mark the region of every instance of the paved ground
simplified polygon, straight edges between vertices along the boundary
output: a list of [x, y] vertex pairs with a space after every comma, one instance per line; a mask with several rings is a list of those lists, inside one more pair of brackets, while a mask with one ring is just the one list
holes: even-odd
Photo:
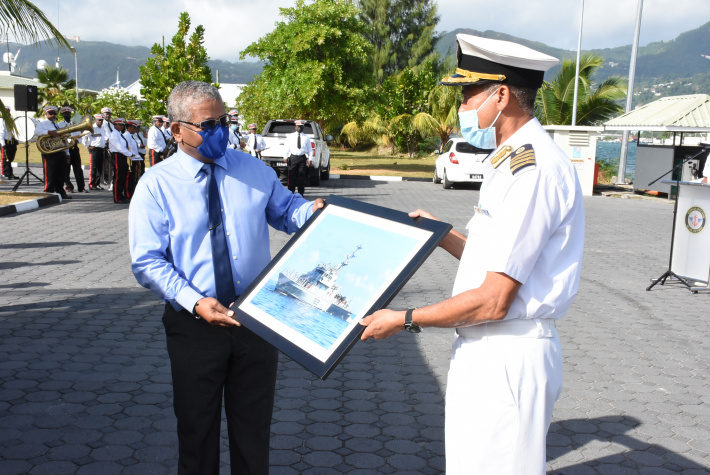
[[[0, 219], [0, 473], [158, 474], [175, 472], [176, 442], [169, 369], [161, 322], [161, 302], [137, 285], [129, 269], [125, 205], [114, 205], [108, 192], [93, 192], [61, 204]], [[664, 201], [587, 197], [587, 234], [580, 296], [559, 326], [565, 355], [565, 387], [548, 438], [549, 472], [568, 474], [619, 473], [709, 473], [710, 459], [710, 327], [707, 323], [710, 296], [668, 286], [645, 290], [650, 278], [663, 274], [667, 264], [673, 206]], [[320, 381], [284, 356], [281, 361], [272, 431], [271, 467], [274, 474], [387, 473], [435, 474], [444, 472], [443, 406], [451, 331], [426, 329], [420, 336], [402, 333], [387, 341], [358, 343], [327, 381]], [[320, 197], [331, 193], [406, 211], [421, 205], [462, 231], [479, 194], [475, 189], [447, 190], [430, 183], [332, 180], [317, 191]], [[438, 249], [392, 302], [392, 308], [426, 305], [449, 296], [457, 262]], [[286, 236], [273, 235], [273, 253], [283, 245]], [[221, 440], [226, 464], [226, 439]]]

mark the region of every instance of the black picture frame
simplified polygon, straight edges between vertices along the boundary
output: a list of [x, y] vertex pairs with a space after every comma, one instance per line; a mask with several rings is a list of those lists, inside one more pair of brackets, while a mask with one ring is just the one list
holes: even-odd
[[410, 218], [407, 213], [330, 194], [324, 208], [317, 211], [287, 243], [242, 295], [234, 305], [237, 320], [269, 343], [324, 381], [357, 341], [364, 329], [358, 322], [361, 318], [387, 306], [453, 227], [449, 224], [424, 218]]

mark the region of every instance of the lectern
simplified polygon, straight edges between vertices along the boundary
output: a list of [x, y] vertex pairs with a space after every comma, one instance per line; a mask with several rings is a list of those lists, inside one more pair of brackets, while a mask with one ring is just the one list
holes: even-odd
[[669, 180], [662, 182], [678, 186], [670, 255], [668, 271], [658, 279], [654, 279], [648, 290], [658, 283], [663, 285], [668, 278], [678, 280], [696, 294], [699, 290], [710, 290], [710, 226], [707, 221], [710, 216], [710, 185], [701, 183]]

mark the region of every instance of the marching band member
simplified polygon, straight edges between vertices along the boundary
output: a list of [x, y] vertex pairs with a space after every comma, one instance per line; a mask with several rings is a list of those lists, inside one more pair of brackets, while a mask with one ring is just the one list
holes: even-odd
[[[59, 152], [42, 153], [44, 176], [44, 192], [57, 193], [64, 199], [72, 199], [67, 194], [63, 187], [65, 177], [64, 170], [67, 165], [68, 155], [65, 151], [57, 151]], [[60, 128], [56, 123], [57, 107], [52, 105], [48, 105], [43, 109], [46, 119], [39, 122], [34, 131], [34, 136], [37, 137], [48, 134], [55, 138], [60, 136], [58, 132]]]
[[[65, 190], [74, 193], [74, 187], [70, 179], [70, 168], [73, 169], [75, 179], [76, 179], [78, 191], [80, 193], [88, 193], [89, 191], [85, 189], [85, 183], [81, 160], [81, 157], [78, 145], [79, 140], [76, 140], [74, 146], [68, 149], [69, 157], [69, 166], [66, 167], [65, 174]], [[64, 120], [62, 127], [63, 129], [72, 125], [71, 120], [75, 111], [70, 107], [64, 106], [59, 110]], [[81, 136], [81, 132], [72, 132], [71, 136], [75, 138]]]
[[248, 125], [249, 133], [248, 137], [246, 141], [245, 150], [252, 155], [260, 159], [261, 159], [261, 152], [266, 148], [266, 144], [262, 136], [256, 133], [257, 123], [253, 123]]
[[[14, 176], [11, 164], [14, 160], [17, 148], [17, 140], [13, 136], [3, 120], [0, 117], [0, 143], [1, 149], [0, 172], [5, 178], [12, 179], [17, 179], [18, 177]], [[6, 110], [10, 111], [10, 107], [6, 106]]]
[[149, 159], [152, 167], [153, 166], [163, 160], [167, 146], [168, 138], [164, 132], [162, 127], [163, 123], [163, 115], [154, 115], [152, 118], [153, 123], [148, 132], [147, 143], [147, 147], [149, 150]]
[[93, 126], [93, 133], [83, 137], [83, 143], [89, 151], [90, 156], [89, 187], [90, 190], [100, 190], [104, 189], [100, 185], [101, 177], [103, 169], [104, 154], [106, 153], [106, 140], [103, 128], [104, 118], [101, 114], [94, 114], [95, 122]]
[[140, 151], [142, 146], [142, 142], [140, 138], [140, 120], [126, 120], [126, 130], [123, 135], [126, 139], [130, 151], [132, 155], [130, 156], [131, 162], [130, 169], [127, 174], [126, 191], [126, 195], [129, 200], [132, 197], [136, 184], [142, 175], [142, 171], [143, 157]]
[[128, 140], [124, 134], [126, 121], [122, 118], [117, 118], [113, 120], [114, 130], [110, 136], [109, 147], [112, 157], [112, 164], [115, 168], [115, 174], [113, 184], [114, 203], [128, 203], [129, 199], [126, 193], [128, 168], [128, 163], [134, 156], [137, 157], [137, 148], [135, 152], [131, 150]]

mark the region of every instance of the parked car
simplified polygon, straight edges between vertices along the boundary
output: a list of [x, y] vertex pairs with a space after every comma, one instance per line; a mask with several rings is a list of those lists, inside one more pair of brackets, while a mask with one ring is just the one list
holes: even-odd
[[456, 183], [479, 183], [483, 181], [483, 166], [482, 161], [490, 154], [492, 150], [480, 149], [471, 145], [462, 138], [451, 138], [441, 147], [435, 166], [433, 182], [438, 184], [443, 182], [443, 187], [448, 190]]
[[[269, 120], [263, 129], [262, 136], [266, 144], [266, 148], [261, 154], [262, 161], [273, 168], [282, 181], [287, 180], [287, 169], [284, 161], [285, 145], [285, 139], [287, 135], [295, 131], [295, 119]], [[319, 186], [321, 179], [325, 180], [329, 179], [330, 165], [330, 153], [327, 142], [333, 139], [330, 135], [325, 135], [316, 121], [306, 121], [304, 126], [303, 133], [311, 138], [314, 146], [311, 158], [312, 165], [310, 172], [310, 186]]]

